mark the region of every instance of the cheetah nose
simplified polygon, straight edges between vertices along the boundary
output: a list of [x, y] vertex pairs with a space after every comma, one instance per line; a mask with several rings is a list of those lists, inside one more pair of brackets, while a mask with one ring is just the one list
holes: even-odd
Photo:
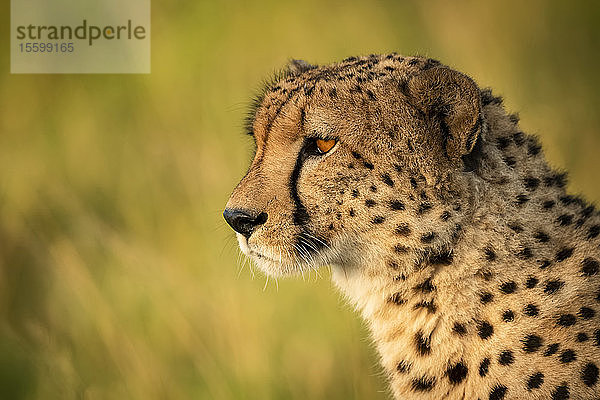
[[264, 212], [260, 212], [250, 210], [238, 209], [230, 209], [228, 208], [224, 210], [223, 215], [227, 223], [237, 232], [243, 235], [248, 239], [256, 228], [263, 224], [267, 221], [268, 215]]

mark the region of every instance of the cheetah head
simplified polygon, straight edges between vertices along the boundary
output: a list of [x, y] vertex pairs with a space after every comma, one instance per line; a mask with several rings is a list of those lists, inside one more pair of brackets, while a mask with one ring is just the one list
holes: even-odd
[[462, 216], [469, 210], [460, 200], [468, 189], [469, 157], [477, 143], [483, 126], [480, 91], [471, 79], [430, 59], [392, 54], [348, 59], [340, 63], [318, 67], [294, 60], [258, 97], [249, 119], [248, 128], [256, 143], [256, 152], [247, 173], [232, 193], [224, 212], [225, 219], [236, 232], [240, 247], [267, 274], [277, 276], [299, 273], [323, 265], [359, 265], [372, 255], [368, 249], [391, 245], [396, 253], [407, 253], [409, 249], [440, 248], [455, 236]]

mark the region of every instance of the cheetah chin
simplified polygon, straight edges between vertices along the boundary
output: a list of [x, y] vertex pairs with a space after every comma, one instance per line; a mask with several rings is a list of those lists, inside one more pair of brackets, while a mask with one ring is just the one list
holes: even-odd
[[537, 138], [521, 131], [517, 114], [507, 114], [500, 98], [477, 86], [471, 78], [431, 59], [390, 54], [355, 57], [321, 67], [294, 60], [270, 81], [254, 101], [245, 127], [257, 146], [249, 170], [232, 193], [223, 215], [237, 233], [240, 249], [270, 276], [294, 275], [326, 265], [332, 265], [332, 280], [368, 323], [394, 396], [399, 399], [600, 399], [599, 369], [600, 357], [600, 213], [582, 198], [568, 194], [566, 174], [550, 168]]

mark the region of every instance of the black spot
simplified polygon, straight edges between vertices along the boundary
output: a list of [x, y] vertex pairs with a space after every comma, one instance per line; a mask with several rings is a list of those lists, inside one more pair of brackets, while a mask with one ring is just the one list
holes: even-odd
[[524, 133], [519, 131], [514, 134], [513, 135], [513, 139], [516, 145], [520, 146], [524, 143], [525, 139], [525, 137]]
[[475, 275], [479, 277], [481, 277], [486, 281], [490, 281], [493, 277], [494, 276], [492, 272], [489, 270], [481, 269], [477, 271]]
[[382, 216], [375, 216], [371, 221], [372, 224], [382, 224], [385, 220], [386, 219]]
[[516, 204], [518, 205], [522, 205], [529, 201], [529, 197], [528, 196], [524, 194], [521, 194], [516, 197]]
[[497, 385], [493, 387], [489, 395], [489, 400], [503, 400], [507, 391], [507, 387], [503, 385], [497, 384]]
[[600, 263], [596, 260], [592, 258], [587, 258], [583, 261], [583, 265], [581, 271], [583, 275], [589, 277], [597, 274], [599, 269], [600, 269]]
[[539, 281], [538, 280], [536, 277], [529, 277], [526, 282], [526, 288], [530, 289], [535, 287]]
[[382, 181], [387, 185], [391, 187], [393, 187], [394, 186], [394, 182], [390, 176], [389, 174], [385, 173], [382, 176]]
[[534, 234], [534, 238], [539, 241], [539, 242], [544, 243], [548, 242], [550, 238], [549, 237], [547, 234], [541, 231], [539, 231]]
[[422, 202], [419, 206], [417, 212], [420, 215], [424, 214], [431, 210], [432, 206], [433, 207], [431, 203], [426, 202]]
[[410, 369], [410, 364], [404, 361], [400, 361], [397, 365], [396, 370], [400, 373], [407, 373]]
[[533, 142], [529, 144], [528, 149], [528, 154], [532, 156], [535, 156], [539, 154], [541, 150], [541, 145], [535, 142]]
[[458, 384], [463, 381], [466, 377], [468, 373], [468, 369], [463, 362], [459, 362], [453, 366], [448, 366], [447, 372], [448, 378], [451, 384]]
[[547, 294], [554, 294], [564, 286], [564, 282], [560, 280], [552, 280], [547, 282], [543, 291]]
[[406, 246], [399, 244], [397, 244], [394, 248], [395, 253], [404, 254], [408, 252], [408, 248]]
[[550, 345], [548, 345], [548, 346], [544, 352], [543, 356], [544, 355], [546, 357], [554, 355], [558, 350], [559, 346], [559, 344], [558, 343], [554, 343]]
[[391, 303], [393, 303], [397, 305], [402, 305], [406, 303], [406, 300], [402, 298], [401, 294], [399, 293], [395, 293], [387, 300]]
[[593, 363], [589, 362], [584, 367], [581, 372], [581, 378], [585, 385], [589, 387], [593, 386], [597, 383], [599, 374], [599, 370], [597, 366]]
[[501, 137], [497, 138], [497, 145], [500, 150], [503, 151], [510, 145], [510, 138], [506, 137]]
[[425, 261], [433, 265], [450, 265], [453, 260], [453, 254], [451, 250], [446, 249], [446, 250], [442, 249], [441, 251], [437, 252], [431, 252], [426, 255]]
[[413, 379], [412, 384], [412, 386], [413, 390], [418, 391], [426, 392], [427, 391], [431, 391], [435, 384], [435, 378], [433, 377], [422, 376], [421, 378], [417, 379]]
[[417, 182], [414, 177], [411, 177], [410, 180], [411, 185], [414, 190], [417, 186]]
[[563, 314], [561, 315], [560, 315], [557, 321], [557, 325], [565, 327], [568, 327], [573, 325], [576, 323], [576, 319], [574, 315], [570, 314]]
[[569, 248], [565, 247], [558, 251], [555, 258], [557, 262], [561, 262], [565, 260], [571, 256], [573, 254], [574, 248], [570, 247]]
[[592, 309], [588, 307], [581, 307], [577, 315], [581, 318], [585, 320], [588, 320], [594, 317], [595, 315], [595, 311]]
[[502, 283], [500, 286], [500, 291], [506, 294], [511, 294], [515, 292], [517, 288], [517, 284], [513, 281], [509, 281], [509, 282]]
[[551, 265], [551, 261], [546, 259], [542, 259], [540, 262], [539, 268], [543, 270]]
[[576, 341], [580, 343], [585, 342], [589, 339], [588, 335], [587, 334], [583, 332], [579, 332], [576, 337]]
[[544, 209], [548, 210], [554, 207], [555, 203], [555, 201], [551, 200], [546, 200], [548, 201], [544, 201], [543, 206]]
[[395, 200], [390, 202], [390, 207], [391, 209], [396, 211], [400, 211], [405, 209], [405, 204], [400, 201]]
[[538, 372], [534, 374], [533, 374], [528, 378], [527, 383], [527, 389], [530, 390], [540, 388], [544, 381], [544, 377], [543, 373], [539, 372]]
[[330, 98], [336, 98], [337, 96], [337, 91], [335, 87], [329, 89], [329, 94]]
[[401, 224], [396, 227], [395, 233], [401, 236], [408, 236], [411, 232], [411, 230], [407, 223], [403, 223], [405, 224]]
[[566, 186], [567, 182], [567, 174], [565, 173], [555, 173], [552, 175], [548, 176], [544, 178], [544, 181], [547, 186], [556, 186], [560, 188], [564, 188]]
[[509, 350], [507, 350], [500, 353], [498, 360], [499, 364], [505, 366], [512, 364], [514, 361], [514, 357], [513, 353]]
[[486, 88], [482, 90], [481, 91], [481, 96], [482, 102], [484, 106], [492, 104], [493, 105], [497, 105], [501, 104], [503, 100], [502, 97], [498, 96], [494, 96], [490, 88]]
[[375, 201], [371, 199], [366, 199], [365, 202], [365, 206], [369, 207], [369, 208], [373, 207], [377, 204], [376, 201]]
[[587, 220], [594, 212], [595, 210], [595, 206], [593, 205], [592, 205], [585, 207], [580, 213], [580, 214], [582, 217], [582, 218]]
[[522, 338], [523, 346], [523, 350], [528, 353], [535, 352], [542, 346], [542, 339], [541, 337], [536, 335], [530, 334], [531, 335], [527, 335], [523, 340]]
[[558, 199], [565, 205], [570, 205], [576, 203], [580, 203], [581, 201], [581, 200], [574, 196], [570, 195], [564, 195], [566, 196], [562, 196]]
[[512, 322], [514, 319], [514, 314], [512, 310], [506, 310], [505, 312], [504, 310], [502, 317], [505, 322]]
[[537, 306], [533, 304], [529, 304], [524, 308], [524, 312], [527, 316], [534, 317], [538, 316], [539, 312], [539, 310]]
[[520, 233], [523, 232], [524, 229], [520, 224], [516, 223], [512, 223], [507, 226], [516, 233]]
[[431, 278], [428, 278], [420, 284], [415, 287], [415, 289], [424, 293], [429, 293], [435, 290], [435, 286], [431, 283]]
[[354, 217], [355, 215], [355, 210], [351, 208], [349, 211], [349, 213], [350, 217]]
[[434, 232], [430, 232], [423, 234], [421, 237], [421, 242], [427, 244], [432, 242], [436, 236]]
[[358, 153], [354, 151], [351, 152], [353, 153], [351, 153], [354, 158], [358, 160], [362, 159], [362, 156]]
[[453, 326], [452, 331], [456, 334], [460, 336], [464, 336], [467, 332], [465, 325], [457, 322], [455, 322]]
[[576, 355], [574, 351], [570, 349], [564, 350], [561, 354], [559, 358], [562, 363], [569, 363], [575, 360], [576, 360]]
[[451, 215], [449, 211], [445, 211], [440, 215], [440, 219], [444, 221], [447, 221], [451, 216]]
[[415, 309], [424, 308], [430, 313], [433, 314], [437, 311], [437, 308], [433, 300], [429, 301], [422, 301], [417, 303], [414, 307]]
[[353, 189], [351, 193], [352, 197], [356, 198], [359, 196], [359, 192], [358, 189]]
[[369, 99], [373, 101], [376, 100], [376, 96], [375, 95], [371, 90], [367, 89], [366, 92], [367, 96], [368, 94]]
[[371, 170], [375, 169], [374, 168], [374, 165], [372, 163], [365, 161], [364, 163], [363, 161], [363, 166], [368, 169]]
[[532, 250], [529, 247], [525, 246], [521, 248], [517, 254], [517, 255], [519, 258], [524, 260], [529, 259], [533, 256]]
[[479, 367], [479, 375], [482, 377], [486, 376], [489, 370], [490, 360], [489, 358], [484, 358], [480, 364]]
[[494, 329], [492, 325], [489, 322], [485, 321], [479, 321], [477, 325], [478, 333], [478, 334], [481, 338], [485, 340], [492, 336]]
[[552, 392], [551, 397], [552, 395], [552, 400], [564, 400], [569, 399], [570, 394], [568, 386], [565, 383], [561, 385], [556, 387], [556, 389]]
[[371, 185], [369, 188], [370, 191], [374, 193], [377, 192], [377, 187], [375, 185]]
[[430, 337], [424, 337], [422, 331], [420, 331], [415, 334], [415, 341], [417, 353], [422, 356], [427, 355], [431, 353], [430, 341]]
[[589, 228], [587, 238], [589, 240], [596, 238], [600, 233], [600, 225], [594, 225]]
[[536, 178], [532, 177], [529, 177], [524, 180], [525, 186], [529, 191], [533, 191], [537, 189], [540, 183], [540, 180]]
[[496, 254], [492, 248], [488, 247], [484, 249], [484, 251], [486, 260], [491, 262], [496, 260], [497, 257]]
[[573, 216], [568, 214], [564, 214], [560, 216], [559, 216], [556, 221], [559, 225], [563, 226], [567, 226], [571, 224], [573, 219]]
[[480, 293], [480, 299], [481, 303], [485, 304], [490, 303], [493, 299], [493, 294], [489, 292], [482, 292], [484, 293]]

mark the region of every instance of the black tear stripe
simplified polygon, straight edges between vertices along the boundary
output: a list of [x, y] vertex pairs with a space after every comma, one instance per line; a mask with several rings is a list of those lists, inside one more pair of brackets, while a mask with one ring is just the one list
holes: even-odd
[[290, 196], [294, 204], [293, 219], [294, 224], [300, 227], [301, 231], [295, 239], [296, 250], [301, 253], [315, 253], [328, 246], [326, 239], [318, 236], [311, 233], [306, 226], [310, 221], [310, 217], [306, 209], [299, 196], [297, 187], [298, 181], [303, 164], [307, 157], [305, 150], [310, 143], [310, 139], [305, 139], [303, 146], [299, 153], [294, 167], [289, 179]]

